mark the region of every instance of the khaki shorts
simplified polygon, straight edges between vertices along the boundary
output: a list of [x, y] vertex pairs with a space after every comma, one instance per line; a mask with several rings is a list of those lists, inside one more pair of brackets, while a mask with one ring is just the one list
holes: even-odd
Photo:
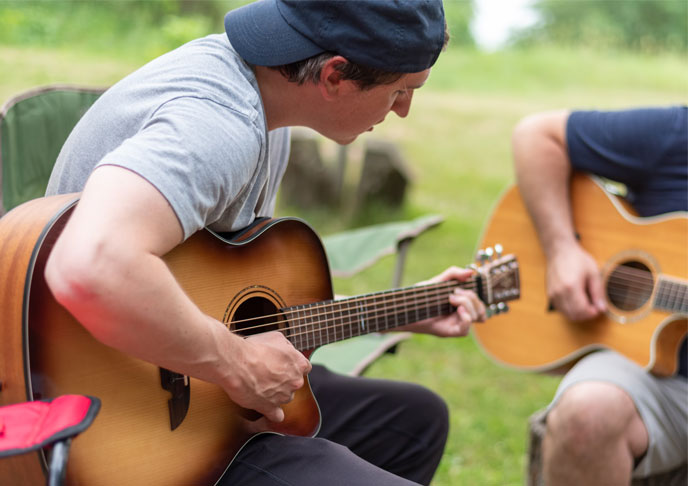
[[549, 407], [550, 409], [566, 389], [575, 384], [590, 381], [600, 381], [612, 383], [626, 391], [631, 397], [649, 433], [649, 444], [647, 453], [637, 465], [633, 473], [633, 477], [643, 477], [671, 470], [686, 462], [688, 455], [688, 380], [684, 377], [677, 376], [665, 378], [657, 378], [634, 363], [615, 352], [606, 350], [592, 353], [579, 361], [563, 378]]

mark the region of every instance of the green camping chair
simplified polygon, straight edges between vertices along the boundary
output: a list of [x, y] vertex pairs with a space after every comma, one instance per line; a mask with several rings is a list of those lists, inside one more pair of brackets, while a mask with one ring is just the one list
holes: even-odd
[[[430, 215], [407, 221], [386, 223], [345, 231], [324, 237], [323, 241], [329, 261], [331, 272], [334, 277], [349, 277], [371, 266], [385, 256], [396, 254], [395, 269], [391, 284], [393, 289], [401, 286], [406, 257], [409, 247], [416, 237], [440, 224], [443, 220], [442, 216]], [[312, 362], [326, 365], [330, 369], [344, 374], [355, 375], [361, 374], [368, 366], [385, 353], [394, 352], [399, 343], [409, 337], [410, 333], [373, 333], [330, 344], [317, 349], [310, 358]]]
[[[105, 89], [65, 85], [53, 85], [30, 90], [12, 98], [0, 108], [0, 216], [21, 203], [43, 196], [55, 161], [64, 142], [80, 118]], [[396, 253], [397, 259], [391, 287], [400, 287], [407, 250], [414, 238], [443, 221], [440, 216], [427, 216], [411, 221], [388, 223], [342, 232], [323, 239], [330, 263], [332, 275], [338, 277], [350, 276], [372, 265], [382, 257]], [[396, 344], [408, 336], [406, 332], [385, 334], [370, 334], [325, 346], [314, 353], [313, 360], [342, 373], [359, 374], [373, 361], [385, 352], [395, 349]]]
[[88, 88], [65, 85], [56, 85], [33, 89], [14, 97], [5, 103], [0, 110], [0, 179], [1, 185], [0, 216], [14, 207], [28, 200], [43, 196], [53, 165], [62, 146], [75, 124], [105, 89], [99, 88]]

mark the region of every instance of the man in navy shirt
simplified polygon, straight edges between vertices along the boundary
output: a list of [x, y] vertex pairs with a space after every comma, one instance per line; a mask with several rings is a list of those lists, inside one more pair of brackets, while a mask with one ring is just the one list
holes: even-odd
[[[688, 211], [688, 107], [647, 108], [618, 111], [561, 111], [536, 114], [522, 120], [514, 131], [513, 150], [519, 188], [533, 220], [547, 260], [547, 292], [554, 305], [572, 321], [589, 321], [607, 310], [599, 268], [594, 259], [576, 240], [568, 195], [569, 179], [573, 171], [581, 171], [601, 176], [624, 184], [628, 191], [627, 199], [640, 216], [647, 217], [677, 211]], [[612, 350], [598, 351], [583, 358], [564, 377], [549, 408], [546, 433], [543, 443], [543, 475], [547, 485], [629, 485], [632, 478], [643, 477], [671, 470], [685, 462], [688, 454], [688, 382], [686, 378], [686, 343], [684, 339], [680, 353], [679, 371], [674, 377], [658, 378]]]

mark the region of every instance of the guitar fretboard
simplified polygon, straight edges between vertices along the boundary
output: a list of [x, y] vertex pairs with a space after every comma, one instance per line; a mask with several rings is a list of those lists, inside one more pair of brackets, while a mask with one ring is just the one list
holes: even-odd
[[664, 277], [659, 280], [658, 286], [654, 302], [654, 307], [663, 310], [670, 312], [677, 312], [688, 313], [688, 285], [684, 282]]
[[448, 282], [387, 291], [338, 300], [330, 300], [307, 305], [290, 307], [282, 310], [290, 318], [286, 336], [296, 348], [302, 351], [315, 348], [327, 344], [374, 332], [379, 332], [434, 317], [448, 314], [453, 311], [448, 299], [449, 294], [458, 286], [471, 287], [475, 285], [474, 279], [464, 283]]

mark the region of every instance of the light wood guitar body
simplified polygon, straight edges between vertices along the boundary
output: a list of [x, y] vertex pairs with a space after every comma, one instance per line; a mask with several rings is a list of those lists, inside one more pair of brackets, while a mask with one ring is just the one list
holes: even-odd
[[[0, 219], [0, 308], [3, 312], [0, 334], [0, 405], [73, 393], [96, 396], [102, 401], [102, 409], [90, 428], [74, 440], [68, 460], [67, 485], [116, 486], [139, 484], [149, 486], [214, 485], [246, 442], [260, 432], [313, 436], [321, 426], [318, 406], [307, 382], [284, 408], [285, 421], [259, 427], [255, 412], [244, 410], [232, 402], [220, 387], [180, 375], [167, 376], [156, 366], [125, 355], [96, 341], [52, 296], [42, 276], [46, 261], [77, 200], [77, 194], [37, 199], [17, 207]], [[512, 256], [484, 267], [468, 282], [445, 282], [394, 290], [334, 301], [327, 259], [320, 240], [310, 227], [297, 219], [262, 220], [228, 239], [206, 230], [198, 232], [163, 258], [181, 286], [202, 311], [227, 325], [228, 331], [246, 334], [279, 330], [307, 357], [317, 346], [453, 312], [447, 298], [457, 286], [475, 289], [488, 304], [518, 298], [518, 268]], [[43, 451], [0, 460], [0, 484], [45, 485], [45, 459]]]
[[574, 176], [571, 189], [574, 224], [582, 245], [597, 261], [603, 278], [609, 311], [593, 321], [574, 324], [552, 308], [546, 294], [545, 259], [534, 227], [516, 186], [510, 187], [497, 204], [481, 239], [481, 245], [488, 246], [498, 241], [508, 240], [511, 248], [518, 255], [521, 269], [522, 292], [521, 299], [511, 304], [509, 312], [495, 317], [488, 326], [473, 326], [473, 333], [478, 343], [489, 356], [499, 363], [522, 370], [541, 371], [561, 371], [592, 350], [603, 348], [614, 349], [655, 374], [668, 376], [677, 370], [677, 352], [688, 329], [688, 219], [685, 213], [675, 213], [649, 218], [639, 218], [632, 215], [621, 205], [619, 200], [605, 191], [599, 181], [582, 174]]

